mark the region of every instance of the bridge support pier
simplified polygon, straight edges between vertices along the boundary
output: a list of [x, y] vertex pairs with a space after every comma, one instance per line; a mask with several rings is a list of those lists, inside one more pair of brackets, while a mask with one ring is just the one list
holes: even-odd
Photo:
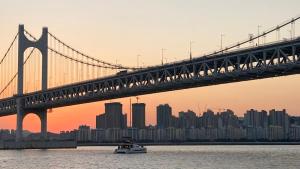
[[46, 140], [47, 138], [47, 110], [42, 110], [44, 111], [39, 112], [39, 115], [38, 113], [41, 123], [41, 138], [42, 140]]
[[23, 126], [24, 110], [24, 106], [23, 101], [20, 97], [16, 99], [17, 111], [17, 120], [16, 135], [16, 141], [18, 142], [22, 141], [23, 133]]
[[[22, 103], [21, 104], [22, 100], [21, 99], [17, 99], [17, 121], [16, 138], [16, 142], [20, 142], [23, 141], [23, 121], [26, 115], [30, 113], [25, 113], [24, 110]], [[47, 110], [41, 110], [33, 113], [35, 114], [39, 117], [41, 124], [40, 139], [42, 140], [46, 140], [47, 138]]]

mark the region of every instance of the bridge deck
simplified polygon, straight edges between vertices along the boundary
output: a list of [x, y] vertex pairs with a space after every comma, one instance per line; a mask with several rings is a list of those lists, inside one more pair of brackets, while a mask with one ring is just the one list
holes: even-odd
[[[45, 91], [38, 91], [21, 96], [24, 100], [25, 111], [35, 111], [38, 109], [53, 108], [92, 102], [104, 100], [146, 94], [176, 90], [197, 87], [244, 81], [295, 74], [300, 73], [300, 63], [299, 59], [300, 49], [300, 38], [279, 42], [235, 51], [192, 59], [174, 63], [151, 67], [123, 74], [110, 76], [93, 80], [52, 88]], [[9, 98], [0, 100], [0, 116], [15, 114], [16, 110], [16, 97]]]

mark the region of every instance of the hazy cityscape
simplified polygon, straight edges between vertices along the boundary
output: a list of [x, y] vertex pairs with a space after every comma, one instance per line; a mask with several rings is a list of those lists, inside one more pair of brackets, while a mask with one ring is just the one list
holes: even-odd
[[[92, 128], [87, 125], [80, 125], [77, 129], [70, 131], [63, 131], [58, 134], [50, 133], [47, 139], [70, 140], [75, 140], [80, 143], [110, 143], [121, 142], [124, 137], [130, 137], [139, 142], [151, 143], [152, 142], [158, 143], [162, 142], [190, 142], [205, 141], [209, 142], [220, 141], [230, 142], [239, 141], [300, 141], [300, 117], [290, 116], [286, 110], [277, 110], [273, 109], [268, 111], [264, 110], [258, 110], [252, 109], [245, 112], [244, 116], [238, 117], [231, 109], [226, 109], [215, 112], [209, 109], [200, 115], [191, 110], [183, 111], [179, 112], [179, 117], [174, 116], [170, 105], [166, 104], [161, 104], [156, 107], [157, 125], [145, 125], [146, 118], [145, 103], [132, 103], [132, 119], [127, 120], [131, 115], [123, 113], [122, 104], [118, 102], [112, 103], [105, 103], [105, 112], [95, 117], [96, 124], [96, 128]], [[15, 139], [15, 130], [1, 130], [0, 135], [1, 140]], [[30, 140], [39, 139], [39, 134], [33, 134], [28, 131], [24, 133], [26, 140]], [[132, 122], [132, 126], [126, 122]]]

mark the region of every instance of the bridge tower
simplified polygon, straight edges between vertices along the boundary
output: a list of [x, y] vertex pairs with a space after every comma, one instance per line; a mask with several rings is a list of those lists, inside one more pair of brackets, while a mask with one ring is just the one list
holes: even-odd
[[[47, 90], [47, 81], [48, 67], [47, 69], [48, 61], [48, 28], [44, 27], [42, 32], [42, 36], [36, 41], [32, 41], [28, 39], [25, 35], [24, 25], [19, 25], [18, 35], [18, 71], [17, 92], [17, 96], [16, 100], [17, 108], [17, 122], [16, 137], [16, 141], [22, 141], [23, 125], [23, 120], [25, 116], [29, 113], [25, 110], [25, 102], [21, 97], [24, 95], [23, 91], [24, 79], [23, 81], [24, 73], [24, 53], [28, 48], [32, 47], [37, 49], [41, 52], [42, 56], [42, 90]], [[37, 114], [41, 121], [41, 133], [42, 139], [46, 139], [47, 137], [47, 109], [42, 109], [38, 110], [34, 110], [34, 112], [31, 112]]]

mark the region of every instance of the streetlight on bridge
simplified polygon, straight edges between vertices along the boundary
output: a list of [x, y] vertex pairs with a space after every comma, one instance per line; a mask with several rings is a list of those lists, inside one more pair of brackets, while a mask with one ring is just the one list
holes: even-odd
[[223, 51], [223, 37], [226, 35], [221, 33], [221, 41], [220, 46], [221, 44], [221, 49], [222, 53], [223, 53], [222, 49]]
[[190, 52], [189, 50], [190, 56], [190, 60], [192, 60], [192, 44], [196, 42], [192, 41], [190, 41], [190, 45], [189, 43], [190, 47]]
[[162, 66], [164, 63], [164, 51], [168, 50], [163, 48], [161, 50], [161, 60]]

